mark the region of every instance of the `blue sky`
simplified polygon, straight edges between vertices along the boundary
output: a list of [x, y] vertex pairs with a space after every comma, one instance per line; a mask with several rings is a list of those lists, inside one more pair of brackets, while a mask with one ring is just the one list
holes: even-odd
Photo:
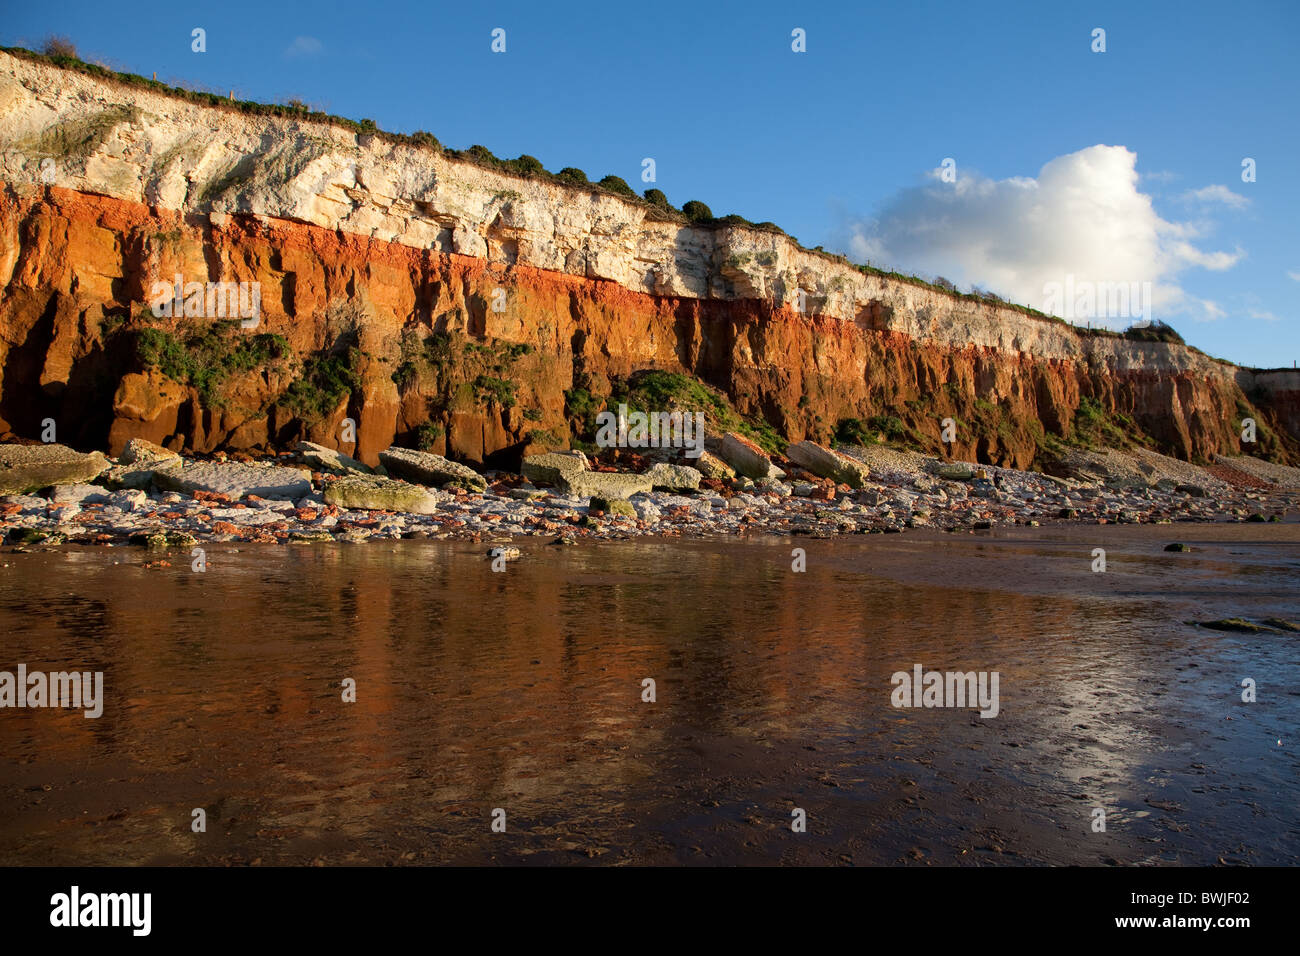
[[[641, 159], [655, 158], [658, 186], [676, 204], [700, 198], [716, 213], [776, 222], [801, 241], [908, 271], [946, 276], [1040, 307], [1045, 280], [1067, 272], [1083, 281], [1152, 279], [1157, 290], [1153, 312], [1206, 352], [1246, 364], [1289, 367], [1300, 354], [1300, 184], [1296, 161], [1300, 154], [1300, 5], [1292, 2], [779, 4], [766, 2], [607, 4], [275, 3], [168, 4], [144, 1], [127, 6], [85, 2], [10, 5], [0, 26], [0, 44], [38, 46], [48, 33], [66, 34], [88, 60], [267, 102], [295, 97], [339, 115], [372, 118], [389, 131], [431, 130], [447, 146], [485, 145], [500, 157], [534, 154], [550, 169], [579, 166], [593, 179], [616, 173], [641, 190]], [[207, 52], [191, 52], [192, 28], [207, 30]], [[491, 52], [491, 30], [506, 29], [506, 53]], [[806, 30], [807, 53], [791, 51], [791, 30]], [[956, 183], [935, 174], [945, 157], [955, 160]], [[1093, 29], [1106, 30], [1106, 52], [1093, 53]], [[1256, 161], [1256, 182], [1241, 181], [1245, 157]]]

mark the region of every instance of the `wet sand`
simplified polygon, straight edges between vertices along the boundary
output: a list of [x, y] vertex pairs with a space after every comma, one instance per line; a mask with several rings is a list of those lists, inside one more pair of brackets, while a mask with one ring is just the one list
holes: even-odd
[[[1014, 528], [964, 536], [927, 532], [832, 539], [640, 540], [555, 547], [520, 538], [523, 557], [494, 574], [480, 544], [438, 541], [209, 546], [207, 573], [194, 573], [186, 560], [149, 568], [140, 550], [91, 548], [4, 554], [0, 571], [0, 668], [104, 670], [106, 704], [100, 720], [60, 710], [0, 710], [0, 861], [9, 864], [683, 863], [688, 864], [1300, 864], [1300, 634], [1216, 632], [1183, 623], [1224, 617], [1300, 618], [1300, 525], [1290, 524]], [[1000, 714], [988, 720], [969, 709], [894, 709], [889, 676], [916, 663], [937, 670], [1000, 672]], [[1258, 702], [1240, 702], [1242, 677], [1258, 681]], [[807, 833], [791, 833], [791, 808], [807, 810]], [[192, 808], [207, 809], [207, 833], [191, 832]], [[1108, 572], [1091, 572], [1094, 547], [1107, 549]], [[807, 572], [791, 571], [791, 548], [807, 550]], [[506, 810], [507, 833], [490, 832], [491, 810]], [[357, 703], [341, 701], [341, 680], [357, 680]], [[1092, 832], [1093, 808], [1106, 810], [1106, 833]], [[642, 679], [655, 679], [657, 701], [642, 702]], [[1193, 545], [1193, 553], [1164, 553], [1171, 540]]]

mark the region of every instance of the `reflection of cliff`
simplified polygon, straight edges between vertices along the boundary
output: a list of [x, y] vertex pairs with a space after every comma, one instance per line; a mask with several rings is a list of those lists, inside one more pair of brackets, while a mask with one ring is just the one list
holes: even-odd
[[[62, 441], [117, 450], [132, 435], [196, 451], [267, 448], [307, 437], [336, 447], [345, 416], [358, 422], [356, 455], [371, 464], [385, 445], [423, 438], [437, 450], [471, 462], [504, 461], [528, 444], [568, 438], [564, 391], [578, 387], [606, 396], [612, 381], [644, 367], [684, 372], [720, 388], [744, 414], [762, 416], [792, 438], [827, 438], [840, 418], [894, 415], [937, 449], [941, 417], [961, 420], [954, 455], [1024, 467], [1033, 462], [1047, 434], [1069, 432], [1082, 398], [1091, 398], [1134, 440], [1146, 435], [1182, 458], [1234, 452], [1243, 413], [1277, 425], [1274, 410], [1253, 408], [1237, 382], [1238, 369], [1181, 346], [1079, 334], [1065, 324], [859, 270], [798, 247], [783, 235], [736, 226], [711, 228], [647, 219], [646, 207], [605, 193], [516, 177], [321, 123], [235, 113], [0, 55], [0, 282], [0, 430], [37, 438], [43, 418], [55, 418]], [[214, 331], [214, 318], [154, 319], [147, 308], [154, 282], [258, 282], [263, 316], [254, 331]], [[1300, 451], [1292, 437], [1264, 429], [1256, 453], [1295, 458]], [[1294, 430], [1295, 414], [1284, 402], [1276, 414]], [[1266, 404], [1278, 393], [1265, 387], [1248, 395]], [[50, 185], [34, 173], [53, 159]], [[151, 329], [152, 351], [138, 348], [144, 329]], [[793, 310], [799, 292], [805, 293], [808, 315]]]

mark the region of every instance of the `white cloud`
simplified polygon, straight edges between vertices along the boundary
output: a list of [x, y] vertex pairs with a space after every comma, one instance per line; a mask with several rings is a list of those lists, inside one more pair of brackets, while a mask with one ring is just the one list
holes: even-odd
[[1047, 288], [1071, 275], [1074, 283], [1151, 283], [1153, 309], [1157, 318], [1180, 313], [1195, 319], [1215, 319], [1225, 314], [1218, 304], [1187, 294], [1176, 281], [1179, 273], [1192, 267], [1219, 271], [1233, 267], [1245, 253], [1205, 250], [1193, 242], [1208, 230], [1204, 224], [1165, 221], [1156, 213], [1150, 197], [1138, 190], [1137, 155], [1123, 146], [1097, 145], [1048, 161], [1036, 176], [994, 180], [960, 169], [956, 183], [943, 183], [935, 170], [926, 185], [902, 191], [886, 203], [875, 220], [852, 223], [849, 252], [876, 265], [945, 276], [962, 286], [979, 285], [1012, 300], [1042, 309], [1049, 305]]
[[1287, 276], [1295, 281], [1300, 282], [1300, 271], [1288, 271]]
[[297, 36], [284, 52], [285, 57], [295, 58], [315, 56], [323, 52], [323, 45], [319, 39], [309, 36]]
[[1196, 190], [1191, 190], [1183, 194], [1184, 199], [1197, 201], [1205, 203], [1219, 202], [1237, 209], [1244, 208], [1250, 204], [1250, 200], [1246, 197], [1233, 192], [1224, 185], [1216, 184]]

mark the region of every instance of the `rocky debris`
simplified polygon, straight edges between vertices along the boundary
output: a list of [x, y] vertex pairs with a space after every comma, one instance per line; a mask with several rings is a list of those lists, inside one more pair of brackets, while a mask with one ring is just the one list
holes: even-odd
[[809, 440], [805, 440], [789, 446], [786, 454], [789, 459], [814, 474], [857, 489], [863, 488], [870, 476], [870, 468], [861, 462], [818, 444]]
[[352, 474], [369, 475], [374, 473], [374, 469], [355, 459], [339, 451], [308, 441], [301, 441], [295, 447], [299, 460], [314, 470], [342, 475]]
[[373, 475], [348, 475], [329, 482], [323, 493], [323, 501], [343, 509], [399, 512], [428, 515], [435, 514], [445, 497], [425, 486]]
[[752, 479], [773, 478], [783, 478], [785, 473], [774, 465], [768, 455], [757, 444], [733, 432], [725, 433], [718, 450], [719, 457], [734, 469], [736, 473]]
[[[113, 491], [83, 484], [46, 490], [43, 495], [0, 495], [0, 532], [11, 544], [31, 550], [65, 543], [115, 545], [160, 534], [187, 535], [199, 541], [265, 543], [453, 538], [484, 542], [499, 536], [544, 535], [562, 541], [642, 535], [678, 536], [756, 534], [823, 537], [922, 528], [964, 533], [1015, 524], [1033, 526], [1060, 520], [1091, 524], [1274, 520], [1300, 508], [1300, 495], [1263, 482], [1265, 487], [1222, 485], [1227, 490], [1198, 497], [1184, 492], [1154, 465], [1149, 486], [1114, 487], [1102, 479], [1063, 478], [990, 466], [973, 466], [967, 480], [949, 480], [935, 474], [939, 458], [870, 446], [843, 452], [856, 460], [870, 460], [870, 474], [860, 490], [830, 478], [808, 479], [802, 467], [791, 484], [776, 478], [699, 479], [697, 488], [655, 489], [657, 475], [692, 484], [698, 469], [659, 462], [641, 475], [562, 453], [528, 457], [528, 470], [559, 480], [547, 491], [514, 474], [488, 473], [483, 491], [470, 492], [449, 483], [444, 491], [381, 475], [318, 475], [266, 461], [254, 464], [167, 460], [151, 486]], [[623, 467], [644, 468], [648, 456], [618, 457]], [[148, 468], [142, 464], [117, 464], [117, 468]]]
[[653, 487], [657, 489], [677, 491], [686, 490], [698, 490], [703, 476], [699, 470], [689, 466], [657, 463], [645, 473], [645, 477], [651, 481]]
[[585, 455], [571, 455], [554, 452], [524, 457], [521, 467], [521, 473], [525, 479], [553, 486], [559, 486], [563, 484], [566, 475], [589, 469]]
[[470, 467], [434, 454], [393, 446], [379, 453], [380, 460], [390, 474], [418, 483], [438, 487], [450, 486], [463, 488], [468, 491], [483, 492], [487, 486], [487, 481]]
[[1300, 469], [1261, 460], [1252, 456], [1232, 456], [1214, 455], [1215, 464], [1228, 467], [1265, 483], [1289, 490], [1300, 489]]
[[232, 462], [189, 462], [176, 469], [159, 470], [154, 473], [154, 483], [161, 489], [186, 493], [205, 492], [226, 496], [234, 501], [250, 495], [265, 498], [292, 499], [300, 498], [310, 493], [312, 489], [310, 473], [304, 470], [273, 465]]
[[0, 448], [0, 494], [25, 493], [52, 486], [91, 481], [108, 468], [108, 461], [101, 452], [81, 453], [60, 444], [46, 444], [30, 445], [2, 444]]

